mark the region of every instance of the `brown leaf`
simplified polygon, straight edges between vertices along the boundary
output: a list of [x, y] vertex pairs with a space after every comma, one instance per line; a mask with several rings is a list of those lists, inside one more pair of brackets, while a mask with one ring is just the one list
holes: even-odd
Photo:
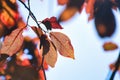
[[69, 58], [73, 58], [74, 60], [74, 50], [72, 44], [71, 46], [71, 41], [70, 40], [65, 34], [58, 32], [51, 32], [50, 35], [50, 37], [52, 41], [62, 56], [69, 57]]
[[73, 17], [79, 9], [76, 7], [67, 7], [61, 14], [58, 20], [59, 22], [66, 21]]
[[52, 67], [54, 67], [57, 60], [57, 55], [58, 57], [57, 52], [55, 47], [50, 40], [48, 40], [50, 44], [49, 50], [47, 54], [45, 55], [45, 59], [46, 63]]
[[116, 44], [112, 42], [108, 42], [104, 43], [103, 47], [105, 51], [107, 51], [114, 50], [118, 48], [117, 44]]
[[43, 33], [41, 29], [34, 26], [30, 28], [36, 33], [39, 38]]
[[20, 28], [13, 30], [11, 34], [6, 36], [3, 43], [0, 53], [1, 54], [6, 54], [10, 56], [11, 56], [17, 52], [21, 47], [23, 43], [23, 35], [22, 37], [23, 28]]

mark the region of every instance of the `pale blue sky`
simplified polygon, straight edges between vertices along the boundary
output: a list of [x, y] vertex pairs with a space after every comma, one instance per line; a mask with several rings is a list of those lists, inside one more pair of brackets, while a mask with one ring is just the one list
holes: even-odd
[[[88, 17], [84, 9], [83, 12], [81, 14], [77, 13], [76, 14], [73, 18], [68, 21], [61, 23], [61, 24], [64, 28], [64, 29], [60, 31], [64, 33], [67, 35], [68, 35], [71, 40], [71, 42], [73, 45], [75, 52], [75, 60], [63, 57], [64, 56], [59, 55], [55, 68], [48, 68], [50, 69], [46, 72], [47, 80], [107, 80], [106, 78], [108, 74], [109, 70], [109, 64], [115, 61], [117, 58], [119, 51], [120, 50], [116, 50], [111, 52], [104, 52], [104, 50], [102, 48], [103, 43], [106, 41], [112, 41], [116, 43], [120, 44], [120, 32], [118, 32], [119, 29], [120, 31], [120, 13], [114, 11], [117, 19], [117, 32], [114, 34], [112, 38], [103, 39], [99, 38], [95, 30], [94, 24], [94, 20], [93, 20], [88, 23], [87, 21], [87, 17]], [[31, 2], [31, 8], [38, 20], [42, 20], [47, 17], [54, 16], [56, 16], [57, 17], [60, 12], [64, 7], [60, 6], [57, 5], [57, 0], [41, 0], [44, 2], [40, 2], [40, 0], [30, 0]], [[25, 17], [28, 14], [25, 8], [22, 6], [21, 8], [20, 6], [21, 15], [25, 16], [24, 17], [24, 19], [26, 19]], [[32, 20], [30, 20], [29, 24], [31, 25], [35, 25], [34, 21]], [[114, 80], [120, 80], [120, 76], [117, 74], [115, 78], [117, 78]], [[32, 34], [31, 33], [27, 33], [27, 34], [32, 36]]]

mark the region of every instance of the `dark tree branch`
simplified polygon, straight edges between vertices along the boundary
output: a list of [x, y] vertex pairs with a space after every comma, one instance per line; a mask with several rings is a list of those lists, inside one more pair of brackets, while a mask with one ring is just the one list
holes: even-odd
[[112, 73], [111, 78], [110, 76], [110, 80], [114, 80], [115, 75], [118, 69], [119, 69], [120, 63], [120, 53], [119, 51], [119, 55], [117, 60], [115, 64], [115, 69]]
[[24, 6], [29, 12], [29, 14], [36, 23], [39, 28], [46, 33], [46, 31], [41, 28], [36, 18], [32, 12], [28, 6], [27, 8], [27, 5], [21, 0], [17, 0], [20, 2], [24, 5]]

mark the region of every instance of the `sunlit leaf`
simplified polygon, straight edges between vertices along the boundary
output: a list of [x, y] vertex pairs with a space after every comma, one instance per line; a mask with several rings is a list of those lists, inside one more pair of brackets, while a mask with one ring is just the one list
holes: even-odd
[[69, 1], [70, 0], [57, 0], [58, 4], [61, 5], [67, 4]]
[[23, 28], [17, 28], [19, 29], [15, 29], [14, 32], [13, 30], [11, 34], [6, 36], [3, 43], [2, 47], [0, 51], [0, 54], [6, 54], [10, 56], [11, 56], [17, 52], [18, 52], [18, 51], [21, 47], [23, 43], [23, 35], [22, 37]]
[[71, 42], [69, 38], [64, 34], [60, 32], [51, 32], [50, 35], [50, 37], [52, 41], [58, 50], [61, 55], [67, 57], [75, 59], [74, 58], [74, 50], [72, 44], [71, 46]]
[[118, 48], [117, 44], [116, 44], [112, 42], [105, 42], [103, 46], [104, 50], [107, 51], [114, 50]]
[[95, 26], [98, 33], [100, 37], [104, 38], [105, 37], [111, 37], [114, 32], [115, 32], [116, 26], [115, 18], [111, 8], [112, 8], [112, 6], [111, 2], [107, 0], [101, 1], [102, 0], [97, 0], [95, 3], [94, 8], [94, 12], [95, 22]]
[[45, 59], [46, 63], [52, 67], [54, 67], [57, 60], [57, 55], [58, 57], [57, 52], [55, 46], [53, 45], [51, 41], [48, 40], [50, 44], [49, 50], [47, 54], [45, 55]]
[[34, 26], [30, 28], [36, 33], [39, 38], [43, 33], [41, 29]]

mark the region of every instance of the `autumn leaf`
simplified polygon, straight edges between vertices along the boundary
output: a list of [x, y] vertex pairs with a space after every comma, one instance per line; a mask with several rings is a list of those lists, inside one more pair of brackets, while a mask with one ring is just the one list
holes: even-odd
[[69, 1], [70, 0], [57, 0], [58, 4], [61, 5], [67, 4]]
[[95, 25], [98, 35], [102, 38], [107, 37], [111, 37], [114, 32], [115, 32], [116, 28], [116, 24], [114, 15], [112, 11], [112, 6], [111, 2], [107, 0], [101, 1], [102, 0], [97, 0], [95, 3], [94, 7], [94, 11]]
[[58, 20], [58, 22], [66, 21], [73, 17], [79, 9], [76, 7], [67, 7], [61, 14]]
[[40, 50], [42, 46], [43, 47], [43, 51], [42, 55], [45, 55], [49, 52], [50, 48], [50, 43], [46, 35], [44, 34], [45, 35], [41, 35], [40, 40]]
[[70, 40], [66, 35], [60, 32], [51, 32], [50, 35], [50, 37], [53, 43], [56, 47], [61, 55], [67, 57], [75, 59], [74, 58], [74, 50], [72, 44], [71, 46], [71, 41]]
[[94, 15], [93, 16], [94, 12], [94, 6], [95, 0], [87, 0], [87, 4], [85, 10], [86, 8], [86, 13], [89, 14], [88, 21], [92, 19], [93, 19]]
[[[57, 55], [58, 57], [56, 49], [52, 42], [49, 40], [48, 40], [50, 44], [49, 50], [45, 56], [44, 54], [46, 63], [52, 67], [54, 67], [57, 60]], [[43, 48], [43, 47], [42, 46], [42, 48]]]
[[72, 18], [76, 13], [77, 12], [79, 11], [80, 13], [82, 11], [83, 5], [85, 0], [69, 0], [66, 7], [60, 15], [58, 19], [58, 22], [66, 21]]
[[36, 33], [39, 38], [43, 33], [41, 29], [34, 26], [30, 28]]
[[42, 21], [43, 25], [44, 24], [48, 30], [51, 30], [52, 28], [55, 29], [64, 29], [62, 27], [58, 22], [56, 18], [57, 17], [50, 17], [52, 18], [47, 18]]
[[116, 44], [112, 42], [105, 42], [103, 46], [104, 50], [107, 51], [114, 50], [118, 48], [117, 44]]
[[18, 52], [18, 51], [21, 47], [23, 43], [23, 35], [22, 37], [23, 28], [19, 28], [14, 30], [13, 30], [11, 34], [6, 36], [3, 43], [2, 47], [0, 51], [0, 54], [6, 54], [10, 56], [11, 56], [16, 53]]
[[[0, 14], [0, 19], [3, 24], [9, 29], [11, 29], [11, 28], [15, 26], [13, 25], [15, 25], [17, 20], [19, 16], [18, 12], [17, 11], [17, 10], [13, 9], [18, 7], [13, 3], [8, 0], [6, 1], [7, 0], [2, 0], [0, 5], [2, 5], [2, 10]], [[13, 6], [10, 6], [11, 5]]]

